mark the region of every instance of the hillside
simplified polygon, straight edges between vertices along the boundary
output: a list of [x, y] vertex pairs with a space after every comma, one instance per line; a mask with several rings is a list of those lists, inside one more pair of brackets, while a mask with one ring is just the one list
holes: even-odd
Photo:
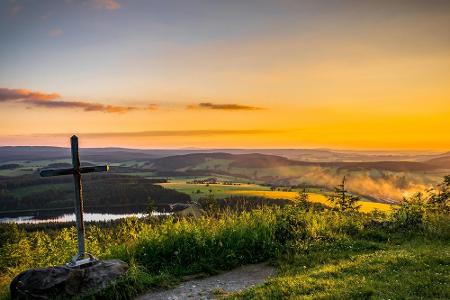
[[[310, 162], [366, 162], [389, 161], [414, 161], [421, 162], [444, 156], [446, 154], [409, 153], [397, 152], [349, 151], [326, 149], [135, 149], [111, 147], [104, 148], [82, 148], [80, 151], [81, 155], [84, 160], [100, 161], [121, 162], [129, 160], [142, 161], [171, 156], [191, 154], [226, 153], [238, 155], [243, 154], [252, 154], [256, 153], [266, 155], [279, 156], [292, 160]], [[44, 146], [4, 146], [0, 148], [0, 163], [14, 161], [32, 161], [53, 159], [66, 159], [70, 156], [70, 152], [69, 148]]]
[[[185, 203], [190, 201], [190, 196], [170, 189], [166, 189], [156, 184], [156, 180], [148, 179], [140, 177], [115, 174], [90, 174], [83, 177], [83, 185], [85, 200], [85, 211], [90, 212], [99, 212], [110, 213], [115, 211], [119, 212], [134, 212], [145, 211], [149, 204], [149, 198], [153, 201], [156, 208], [160, 210], [168, 210], [169, 204], [178, 202]], [[41, 216], [45, 213], [50, 216], [54, 215], [56, 210], [73, 212], [73, 179], [69, 176], [42, 178], [36, 175], [25, 175], [17, 177], [0, 177], [0, 217], [8, 217], [34, 214], [37, 210]]]
[[[314, 162], [291, 160], [284, 157], [257, 153], [247, 154], [213, 153], [197, 153], [190, 154], [171, 156], [154, 160], [149, 163], [149, 166], [159, 171], [171, 171], [196, 168], [200, 169], [202, 164], [209, 162], [211, 166], [219, 165], [218, 160], [220, 160], [222, 165], [225, 164], [229, 167], [242, 168], [270, 168], [292, 166], [312, 166], [338, 168], [350, 170], [367, 170], [374, 169], [398, 172], [411, 171], [429, 171], [437, 169], [441, 167], [435, 164], [406, 161], [387, 161], [365, 162]], [[204, 165], [205, 169], [208, 166]]]
[[435, 166], [439, 168], [441, 168], [450, 169], [450, 155], [446, 156], [444, 156], [437, 158], [431, 159], [426, 162], [427, 164]]
[[[34, 161], [45, 160], [68, 159], [70, 158], [70, 148], [54, 147], [49, 147], [39, 146], [35, 147], [31, 146], [8, 146], [6, 147], [0, 147], [0, 163], [11, 161]], [[130, 160], [146, 160], [156, 158], [162, 156], [155, 154], [142, 152], [135, 149], [111, 148], [86, 148], [80, 150], [80, 154], [83, 160], [94, 161], [101, 161], [118, 162]]]

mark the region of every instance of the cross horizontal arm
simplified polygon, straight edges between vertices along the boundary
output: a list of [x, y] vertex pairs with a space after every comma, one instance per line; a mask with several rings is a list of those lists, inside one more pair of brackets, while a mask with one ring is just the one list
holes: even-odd
[[105, 172], [109, 171], [109, 165], [105, 165], [101, 166], [93, 166], [81, 167], [80, 169], [80, 173], [84, 173], [99, 172]]
[[[69, 168], [71, 169], [47, 169], [40, 171], [40, 176], [43, 177], [48, 177], [64, 175], [70, 175], [74, 173], [74, 168]], [[103, 165], [105, 166], [95, 166], [81, 167], [80, 169], [80, 173], [102, 172], [106, 172], [109, 171], [109, 166], [107, 165]]]
[[72, 168], [68, 169], [49, 169], [41, 170], [40, 172], [40, 176], [43, 177], [48, 177], [64, 175], [70, 175], [74, 173], [74, 169]]

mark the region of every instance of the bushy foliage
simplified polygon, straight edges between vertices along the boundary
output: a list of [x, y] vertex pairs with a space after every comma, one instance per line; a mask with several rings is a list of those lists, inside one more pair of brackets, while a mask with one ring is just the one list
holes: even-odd
[[309, 196], [306, 190], [306, 189], [305, 185], [302, 190], [298, 193], [297, 203], [296, 204], [302, 208], [307, 208], [309, 205]]
[[442, 213], [450, 213], [450, 175], [446, 175], [441, 184], [438, 185], [436, 189], [432, 189], [428, 191], [429, 195], [428, 194], [428, 199], [429, 205], [431, 210]]
[[215, 198], [213, 193], [211, 189], [210, 189], [207, 196], [206, 197], [202, 197], [198, 199], [197, 203], [199, 206], [201, 208], [210, 214], [217, 214], [220, 208], [219, 203]]
[[427, 204], [423, 194], [419, 192], [412, 196], [403, 200], [397, 208], [393, 211], [392, 218], [394, 223], [397, 227], [410, 229], [415, 228], [421, 226], [423, 222], [424, 216], [427, 210]]
[[413, 229], [422, 228], [425, 219], [430, 218], [436, 218], [436, 215], [442, 214], [447, 216], [450, 211], [450, 176], [445, 176], [441, 184], [440, 183], [436, 189], [430, 189], [425, 193], [419, 192], [409, 197], [405, 197], [398, 207], [397, 206], [391, 216], [395, 226], [406, 229]]

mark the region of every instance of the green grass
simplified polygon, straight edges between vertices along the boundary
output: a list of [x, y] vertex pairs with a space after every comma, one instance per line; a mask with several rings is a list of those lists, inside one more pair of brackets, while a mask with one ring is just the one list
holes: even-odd
[[[226, 211], [214, 216], [207, 216], [197, 219], [175, 219], [171, 218], [145, 220], [127, 219], [115, 225], [87, 225], [87, 250], [100, 258], [118, 258], [127, 262], [131, 267], [127, 275], [99, 294], [93, 295], [98, 299], [130, 299], [150, 289], [172, 286], [180, 281], [185, 275], [201, 273], [213, 274], [245, 264], [270, 261], [279, 268], [279, 273], [266, 284], [238, 294], [230, 295], [231, 299], [283, 299], [287, 298], [342, 299], [369, 299], [440, 298], [445, 299], [450, 297], [450, 216], [429, 214], [419, 225], [406, 229], [383, 215], [354, 213], [350, 214], [321, 209], [308, 211], [294, 206], [288, 206], [281, 208], [265, 208], [242, 213]], [[66, 263], [76, 250], [75, 228], [51, 229], [29, 232], [21, 231], [16, 226], [0, 227], [1, 246], [0, 251], [0, 298], [8, 299], [7, 287], [11, 279], [25, 269]]]
[[230, 299], [395, 299], [448, 299], [450, 295], [450, 244], [437, 241], [416, 239], [398, 245], [386, 243], [375, 243], [367, 241], [343, 243], [339, 245], [334, 244], [327, 247], [313, 247], [307, 251], [301, 252], [279, 262], [279, 271], [277, 275], [261, 286], [230, 296]]
[[269, 188], [254, 184], [240, 183], [240, 185], [234, 185], [212, 184], [207, 185], [205, 184], [189, 184], [183, 179], [169, 180], [171, 182], [159, 184], [166, 188], [174, 189], [180, 192], [190, 195], [193, 200], [196, 200], [202, 197], [206, 197], [209, 193], [210, 189], [216, 198], [224, 198], [229, 196], [233, 193], [241, 191], [252, 191], [256, 190], [263, 191], [270, 191]]
[[14, 177], [28, 174], [32, 174], [34, 172], [35, 168], [25, 168], [19, 167], [21, 168], [6, 170], [0, 170], [0, 176]]

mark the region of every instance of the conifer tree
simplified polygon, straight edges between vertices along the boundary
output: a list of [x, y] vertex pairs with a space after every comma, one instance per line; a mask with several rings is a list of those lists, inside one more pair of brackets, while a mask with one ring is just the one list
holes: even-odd
[[298, 205], [305, 208], [308, 206], [309, 196], [306, 190], [306, 188], [304, 185], [303, 188], [298, 194], [299, 194], [297, 200]]
[[344, 176], [341, 184], [334, 188], [334, 193], [327, 198], [334, 204], [335, 208], [339, 210], [340, 211], [356, 211], [359, 209], [360, 205], [359, 206], [357, 202], [360, 200], [360, 197], [352, 195], [347, 191], [345, 185], [346, 181], [346, 177]]

